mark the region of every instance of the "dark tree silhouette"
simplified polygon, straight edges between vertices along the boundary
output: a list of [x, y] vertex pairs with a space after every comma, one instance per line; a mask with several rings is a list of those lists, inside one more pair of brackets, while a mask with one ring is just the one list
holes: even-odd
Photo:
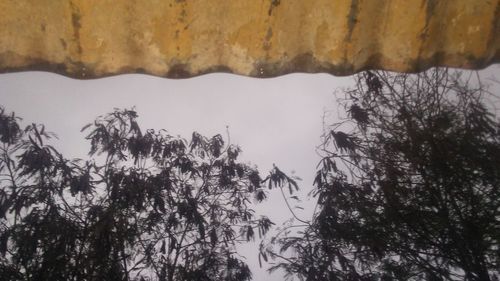
[[271, 256], [275, 262], [271, 270], [282, 268], [290, 276], [296, 275], [305, 280], [498, 280], [500, 269], [500, 126], [485, 103], [493, 96], [478, 81], [472, 83], [470, 78], [445, 69], [435, 69], [419, 74], [392, 74], [385, 72], [364, 72], [357, 77], [357, 86], [346, 92], [346, 98], [342, 100], [348, 118], [327, 128], [319, 150], [323, 156], [314, 183], [319, 205], [312, 221], [307, 223], [299, 233], [288, 228], [261, 249], [261, 255]]
[[238, 161], [239, 148], [232, 145], [226, 145], [219, 134], [209, 139], [193, 132], [191, 142], [170, 135], [165, 131], [141, 130], [136, 120], [138, 115], [132, 110], [115, 110], [83, 128], [91, 145], [89, 160], [67, 160], [46, 141], [52, 136], [43, 126], [34, 124], [22, 130], [15, 114], [7, 114], [2, 108], [0, 117], [0, 280], [227, 280], [242, 281], [251, 279], [251, 271], [235, 250], [236, 244], [253, 239], [256, 233], [265, 234], [273, 223], [266, 217], [255, 217], [251, 202], [255, 198], [258, 202], [265, 199], [264, 185], [275, 186], [284, 180], [282, 174], [276, 167], [267, 178], [262, 180], [257, 169]]

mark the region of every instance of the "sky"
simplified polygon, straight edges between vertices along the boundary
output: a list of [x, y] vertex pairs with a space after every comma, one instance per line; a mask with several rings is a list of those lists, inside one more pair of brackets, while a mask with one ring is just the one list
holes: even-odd
[[[38, 72], [0, 74], [0, 103], [8, 112], [13, 111], [22, 118], [25, 125], [35, 122], [45, 124], [47, 129], [57, 134], [59, 139], [54, 146], [68, 158], [76, 157], [85, 158], [90, 147], [79, 130], [98, 116], [109, 112], [116, 108], [136, 108], [141, 128], [166, 129], [171, 135], [178, 135], [189, 139], [193, 131], [209, 136], [229, 133], [231, 143], [241, 146], [243, 160], [255, 164], [264, 175], [274, 164], [287, 173], [296, 175], [304, 179], [300, 182], [302, 199], [311, 189], [316, 166], [320, 159], [315, 150], [323, 130], [323, 119], [332, 124], [338, 117], [335, 93], [353, 84], [353, 77], [336, 77], [326, 74], [293, 74], [270, 79], [258, 79], [228, 74], [211, 74], [183, 80], [174, 80], [136, 74], [124, 75], [92, 80], [77, 80], [50, 73]], [[267, 202], [256, 206], [258, 213], [268, 215], [278, 226], [291, 216], [278, 192], [271, 192]], [[254, 280], [261, 281], [282, 280], [280, 274], [270, 275], [258, 266], [257, 249], [258, 241], [240, 248], [254, 274]], [[488, 79], [495, 75], [500, 79], [500, 67], [495, 65], [480, 73], [481, 77]], [[303, 202], [303, 206], [310, 208], [303, 211], [297, 210], [299, 217], [308, 219], [315, 199]]]
[[[136, 74], [124, 75], [92, 80], [77, 80], [54, 74], [41, 72], [24, 72], [0, 75], [0, 104], [9, 112], [13, 111], [23, 119], [22, 124], [27, 125], [34, 122], [44, 124], [47, 130], [56, 133], [59, 139], [54, 142], [56, 148], [67, 158], [85, 158], [90, 147], [79, 130], [86, 124], [92, 121], [98, 116], [109, 112], [116, 108], [136, 108], [141, 128], [165, 129], [171, 134], [190, 139], [192, 132], [196, 131], [206, 136], [221, 134], [227, 138], [228, 130], [231, 143], [241, 146], [242, 160], [257, 165], [263, 176], [275, 165], [285, 172], [302, 178], [300, 185], [303, 199], [311, 191], [315, 168], [320, 158], [314, 150], [320, 142], [324, 118], [336, 118], [336, 100], [334, 92], [351, 85], [353, 80], [350, 76], [341, 78], [325, 74], [293, 74], [270, 79], [258, 79], [228, 74], [211, 74], [184, 80], [174, 80]], [[258, 213], [266, 215], [278, 225], [291, 217], [279, 192], [275, 190], [269, 194], [267, 202], [254, 206]], [[254, 274], [254, 281], [281, 280], [279, 274], [271, 276], [258, 266], [257, 248], [259, 240], [240, 248]], [[304, 218], [308, 218], [315, 201], [303, 202], [306, 211], [295, 210]]]

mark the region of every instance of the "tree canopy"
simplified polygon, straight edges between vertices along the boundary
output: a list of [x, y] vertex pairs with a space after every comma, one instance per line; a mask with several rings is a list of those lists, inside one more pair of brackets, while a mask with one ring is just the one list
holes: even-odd
[[141, 129], [136, 111], [129, 109], [116, 109], [82, 128], [91, 149], [87, 159], [67, 159], [51, 145], [54, 134], [35, 123], [22, 128], [20, 118], [0, 107], [0, 280], [38, 280], [231, 281], [251, 280], [252, 273], [236, 246], [267, 234], [274, 224], [266, 216], [256, 216], [253, 203], [266, 200], [266, 189], [279, 188], [296, 224], [287, 224], [260, 246], [259, 261], [271, 263], [271, 270], [284, 270], [286, 277], [309, 281], [362, 280], [386, 281], [395, 280], [460, 280], [499, 281], [500, 274], [500, 123], [496, 118], [492, 99], [499, 99], [478, 80], [461, 72], [441, 68], [417, 74], [402, 74], [368, 71], [357, 75], [355, 87], [345, 90], [339, 101], [345, 117], [326, 125], [318, 151], [322, 158], [317, 168], [312, 194], [318, 201], [311, 220], [302, 220], [295, 214], [284, 193], [288, 187], [290, 194], [299, 188], [296, 182], [276, 167], [264, 178], [253, 165], [240, 161], [240, 148], [229, 143], [220, 135], [206, 137], [194, 132], [190, 140], [173, 136], [164, 130]]
[[261, 252], [274, 258], [275, 263], [271, 270], [282, 268], [290, 276], [296, 275], [306, 280], [498, 280], [500, 272], [500, 124], [495, 118], [489, 99], [494, 98], [480, 82], [448, 69], [435, 69], [421, 74], [396, 74], [368, 71], [357, 76], [357, 86], [345, 91], [345, 97], [340, 100], [345, 110], [345, 119], [327, 126], [319, 151], [322, 156], [314, 183], [318, 206], [313, 218], [299, 232], [288, 228], [262, 247]]
[[251, 280], [251, 271], [234, 247], [239, 243], [253, 239], [256, 234], [264, 235], [273, 224], [267, 217], [256, 217], [252, 208], [252, 200], [261, 201], [266, 198], [264, 187], [278, 185], [285, 179], [277, 167], [264, 180], [255, 168], [238, 160], [240, 148], [225, 143], [221, 135], [208, 138], [194, 132], [191, 141], [172, 136], [163, 130], [142, 130], [137, 121], [137, 113], [132, 110], [118, 110], [97, 119], [83, 128], [90, 145], [89, 159], [67, 160], [47, 141], [52, 135], [41, 125], [33, 124], [22, 129], [18, 117], [1, 109], [0, 117], [0, 280], [228, 280]]

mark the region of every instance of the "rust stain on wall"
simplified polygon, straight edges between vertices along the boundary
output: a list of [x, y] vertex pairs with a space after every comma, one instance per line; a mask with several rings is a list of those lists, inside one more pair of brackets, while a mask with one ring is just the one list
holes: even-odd
[[349, 75], [365, 69], [383, 69], [404, 72], [415, 72], [434, 66], [446, 66], [466, 68], [481, 68], [500, 60], [500, 0], [309, 0], [183, 0], [57, 0], [0, 0], [0, 72], [32, 70], [50, 71], [81, 79], [102, 77], [124, 73], [142, 73], [171, 78], [184, 78], [214, 72], [227, 72], [256, 77], [271, 77], [293, 72], [325, 72], [337, 75]]

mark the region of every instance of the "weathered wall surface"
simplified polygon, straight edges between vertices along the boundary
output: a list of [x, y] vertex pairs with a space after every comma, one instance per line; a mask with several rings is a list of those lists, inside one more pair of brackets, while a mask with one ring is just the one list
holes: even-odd
[[480, 68], [500, 60], [500, 0], [139, 0], [0, 0], [0, 72], [31, 70], [51, 71], [78, 78], [92, 78], [124, 73], [143, 73], [172, 78], [181, 78], [222, 71], [258, 77], [269, 77], [294, 72], [326, 72], [338, 75], [348, 75], [364, 69], [383, 69], [409, 72], [422, 70], [431, 66], [440, 65], [468, 68]]

